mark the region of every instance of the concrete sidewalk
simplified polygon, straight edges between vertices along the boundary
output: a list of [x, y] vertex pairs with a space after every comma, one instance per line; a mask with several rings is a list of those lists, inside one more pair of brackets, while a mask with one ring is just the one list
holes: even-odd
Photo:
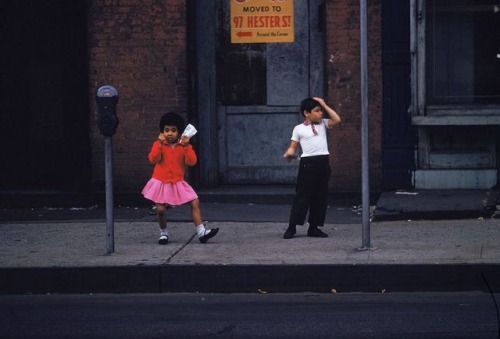
[[206, 244], [198, 243], [192, 223], [174, 222], [169, 223], [169, 243], [164, 246], [156, 244], [159, 234], [156, 222], [115, 222], [114, 253], [107, 254], [106, 222], [80, 222], [1, 224], [2, 234], [0, 241], [0, 267], [72, 267], [87, 266], [92, 267], [158, 265], [305, 265], [424, 264], [500, 264], [500, 220], [456, 220], [452, 221], [400, 221], [372, 223], [370, 228], [371, 248], [362, 248], [362, 226], [354, 224], [327, 224], [322, 228], [330, 237], [317, 239], [306, 236], [306, 227], [299, 227], [295, 237], [288, 240], [281, 238], [287, 225], [283, 223], [212, 222], [207, 225], [211, 228], [218, 227], [221, 232]]
[[204, 245], [198, 242], [190, 222], [170, 222], [170, 243], [162, 247], [156, 243], [158, 234], [156, 221], [115, 222], [114, 253], [108, 254], [106, 250], [106, 223], [102, 222], [3, 223], [0, 244], [0, 294], [25, 293], [120, 293], [143, 292], [281, 292], [311, 291], [324, 292], [409, 291], [500, 290], [500, 221], [492, 219], [469, 219], [451, 221], [397, 221], [372, 223], [370, 228], [372, 249], [362, 249], [362, 229], [360, 224], [328, 224], [323, 228], [330, 236], [324, 239], [305, 237], [306, 228], [299, 228], [296, 238], [288, 240], [281, 239], [287, 224], [271, 222], [211, 222], [209, 227], [220, 227], [220, 233]]
[[[359, 206], [329, 206], [324, 230], [330, 237], [323, 239], [306, 237], [306, 227], [299, 227], [296, 237], [287, 241], [283, 237], [290, 205], [202, 203], [203, 218], [209, 220], [208, 228], [220, 227], [220, 233], [206, 244], [200, 244], [195, 236], [187, 205], [168, 210], [170, 239], [168, 246], [157, 245], [158, 226], [149, 208], [117, 208], [114, 225], [114, 253], [107, 254], [106, 221], [102, 209], [39, 209], [3, 211], [0, 226], [0, 294], [19, 293], [180, 292], [268, 292], [317, 291], [321, 292], [372, 291], [415, 291], [492, 290], [498, 292], [500, 288], [500, 219], [483, 216], [485, 210], [476, 200], [484, 193], [477, 192], [447, 205], [449, 217], [456, 208], [460, 212], [465, 206], [457, 201], [467, 201], [475, 207], [468, 210], [474, 217], [445, 220], [377, 220], [377, 206], [369, 229], [370, 248], [363, 248], [363, 230]], [[409, 203], [415, 216], [418, 209], [440, 206], [444, 216], [444, 206], [436, 203], [443, 195], [433, 196], [428, 194], [418, 203], [417, 195], [395, 194], [379, 200], [380, 207], [385, 205], [384, 214], [394, 196], [404, 198], [397, 200], [401, 207], [403, 199], [414, 199]], [[399, 209], [393, 202], [392, 211]], [[453, 200], [453, 194], [446, 197]]]

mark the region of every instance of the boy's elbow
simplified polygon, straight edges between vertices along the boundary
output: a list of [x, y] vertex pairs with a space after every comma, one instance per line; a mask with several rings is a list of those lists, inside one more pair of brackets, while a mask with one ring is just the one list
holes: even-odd
[[341, 120], [339, 116], [338, 118], [334, 119], [331, 120], [330, 125], [331, 126], [333, 126], [341, 123]]

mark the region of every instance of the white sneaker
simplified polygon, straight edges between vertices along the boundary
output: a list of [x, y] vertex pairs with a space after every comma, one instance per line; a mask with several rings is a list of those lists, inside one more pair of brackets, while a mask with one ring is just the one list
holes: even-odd
[[163, 235], [159, 238], [158, 242], [160, 245], [164, 245], [168, 243], [168, 236], [164, 235]]

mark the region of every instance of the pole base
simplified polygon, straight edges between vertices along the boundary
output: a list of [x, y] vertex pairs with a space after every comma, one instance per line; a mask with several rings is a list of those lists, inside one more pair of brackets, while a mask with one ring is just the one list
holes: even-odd
[[356, 249], [358, 251], [371, 251], [378, 250], [378, 248], [373, 246], [368, 247], [364, 246]]

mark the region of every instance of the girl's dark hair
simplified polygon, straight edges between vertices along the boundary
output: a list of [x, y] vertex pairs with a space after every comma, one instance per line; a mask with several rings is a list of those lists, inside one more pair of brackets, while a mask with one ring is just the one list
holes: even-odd
[[185, 126], [185, 122], [183, 117], [173, 112], [168, 112], [161, 117], [159, 125], [160, 131], [161, 132], [163, 132], [165, 126], [168, 125], [176, 126], [180, 134], [184, 131]]
[[312, 98], [307, 98], [301, 101], [300, 111], [301, 115], [305, 117], [304, 111], [311, 112], [315, 107], [320, 106], [320, 103], [316, 100]]

